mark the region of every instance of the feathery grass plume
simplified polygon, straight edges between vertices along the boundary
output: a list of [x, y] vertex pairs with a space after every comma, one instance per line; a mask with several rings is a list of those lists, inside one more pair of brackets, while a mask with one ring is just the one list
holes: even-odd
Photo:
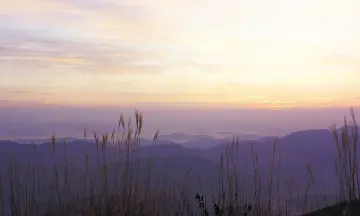
[[358, 130], [359, 132], [358, 126], [356, 120], [355, 113], [353, 108], [351, 108], [350, 113], [351, 113], [352, 123], [352, 130], [351, 134], [352, 142], [352, 150], [353, 156], [352, 154], [353, 161], [351, 161], [352, 166], [351, 173], [352, 184], [354, 189], [354, 199], [359, 199], [360, 197], [360, 185], [359, 172], [359, 168], [358, 163], [359, 165], [358, 150]]
[[272, 201], [273, 195], [272, 197], [273, 181], [274, 168], [275, 154], [278, 141], [279, 140], [275, 139], [273, 147], [272, 155], [270, 163], [270, 175], [268, 181], [269, 193], [269, 197], [267, 211], [270, 212], [272, 208]]
[[338, 131], [336, 125], [331, 125], [330, 128], [331, 132], [332, 130], [333, 138], [334, 138], [337, 150], [337, 157], [335, 160], [335, 169], [338, 180], [338, 190], [339, 190], [338, 194], [338, 198], [339, 200], [343, 200], [347, 198], [346, 197], [345, 191], [346, 191], [345, 186], [344, 171], [345, 171], [343, 168], [343, 149], [338, 135]]
[[153, 137], [153, 145], [155, 142], [156, 141], [158, 140], [159, 133], [159, 130], [157, 130]]
[[347, 120], [346, 115], [344, 118], [344, 125], [340, 131], [340, 137], [339, 139], [338, 131], [335, 125], [330, 126], [330, 130], [332, 131], [336, 146], [337, 150], [337, 157], [335, 161], [335, 169], [338, 181], [338, 187], [339, 193], [338, 200], [348, 200], [350, 201], [358, 199], [360, 194], [359, 177], [358, 171], [359, 169], [358, 165], [359, 159], [357, 154], [358, 150], [357, 144], [358, 142], [358, 128], [355, 116], [354, 110], [352, 109], [350, 110], [351, 116], [351, 121]]
[[[304, 206], [303, 208], [307, 210], [308, 208], [308, 202], [307, 198], [309, 190], [312, 187], [310, 186], [314, 186], [315, 182], [312, 170], [311, 164], [307, 163], [306, 166], [306, 168], [308, 176], [307, 181], [305, 194], [304, 201]], [[318, 202], [317, 196], [316, 195], [317, 204]]]
[[140, 123], [140, 114], [137, 109], [136, 111], [135, 109], [135, 113], [136, 127], [136, 133], [135, 134], [139, 133], [138, 132], [138, 130]]
[[119, 125], [120, 127], [120, 124], [125, 131], [125, 123], [123, 114], [122, 113], [120, 115]]
[[116, 133], [114, 129], [111, 134], [111, 140], [114, 147], [115, 144], [115, 133]]
[[36, 152], [36, 146], [34, 142], [31, 143], [31, 144], [33, 148], [34, 152]]
[[105, 149], [108, 142], [108, 134], [103, 134], [102, 137], [102, 147], [101, 145], [102, 149], [103, 151]]
[[[253, 164], [254, 181], [255, 191], [255, 202], [260, 205], [261, 205], [261, 198], [262, 192], [261, 194], [262, 189], [261, 184], [262, 186], [261, 175], [260, 177], [259, 167], [259, 158], [257, 153], [255, 152], [253, 143], [252, 145], [251, 143], [251, 149]], [[260, 213], [260, 209], [256, 209], [255, 214], [259, 214]]]
[[63, 156], [63, 163], [65, 167], [64, 172], [64, 179], [65, 187], [64, 191], [65, 193], [65, 197], [66, 201], [68, 201], [70, 192], [69, 184], [68, 179], [68, 165], [67, 148], [67, 144], [66, 140], [64, 140], [63, 145], [63, 149], [64, 153]]
[[[281, 166], [281, 152], [282, 151], [278, 150], [279, 151], [278, 156], [278, 167], [279, 173], [278, 171], [277, 186], [277, 205], [280, 206], [280, 191], [281, 185], [280, 183], [282, 179]], [[288, 205], [286, 204], [285, 208], [285, 212], [288, 212]]]
[[[4, 206], [4, 198], [9, 200], [9, 215], [2, 206], [0, 213], [4, 215], [19, 216], [24, 215], [33, 216], [77, 215], [102, 216], [124, 215], [139, 216], [151, 215], [166, 216], [170, 215], [195, 216], [239, 216], [248, 215], [291, 216], [292, 207], [281, 201], [293, 198], [296, 184], [293, 177], [280, 172], [281, 156], [279, 152], [280, 147], [276, 140], [272, 148], [270, 166], [267, 181], [261, 181], [263, 164], [253, 145], [251, 145], [252, 166], [254, 181], [250, 184], [242, 178], [241, 173], [249, 173], [245, 170], [240, 170], [239, 145], [239, 137], [233, 137], [232, 142], [227, 144], [225, 150], [221, 152], [220, 163], [212, 187], [206, 185], [200, 175], [189, 169], [184, 179], [175, 179], [173, 186], [171, 176], [167, 174], [158, 184], [153, 179], [157, 177], [153, 166], [157, 164], [150, 156], [144, 167], [137, 156], [133, 157], [132, 153], [138, 151], [143, 124], [143, 117], [141, 112], [135, 109], [135, 119], [136, 129], [131, 126], [131, 119], [125, 124], [123, 115], [121, 113], [117, 128], [111, 132], [102, 134], [101, 137], [94, 132], [96, 151], [90, 151], [83, 145], [84, 165], [74, 164], [75, 158], [70, 150], [70, 146], [64, 142], [63, 149], [56, 144], [55, 133], [52, 137], [50, 147], [53, 158], [53, 165], [41, 164], [41, 148], [32, 143], [34, 153], [27, 161], [27, 165], [18, 165], [16, 160], [12, 160], [8, 167], [8, 186], [4, 187], [4, 176], [0, 175], [0, 203]], [[357, 126], [352, 109], [352, 121], [345, 120], [345, 125], [340, 132], [334, 133], [338, 154], [335, 166], [338, 175], [339, 187], [344, 189], [343, 193], [346, 199], [357, 198], [359, 194], [358, 161], [357, 151]], [[315, 180], [316, 174], [308, 163], [307, 168], [307, 194], [311, 186], [315, 190]], [[126, 147], [125, 153], [117, 156], [108, 153], [110, 147], [122, 148], [123, 143]], [[153, 143], [158, 140], [159, 130], [157, 130], [152, 139]], [[302, 207], [299, 189], [298, 198], [299, 203], [296, 208]], [[255, 198], [248, 195], [255, 190]], [[171, 168], [166, 161], [165, 166], [166, 170]], [[84, 136], [87, 141], [87, 132], [84, 128]], [[194, 191], [198, 192], [195, 199], [191, 198], [195, 195]], [[284, 185], [279, 183], [284, 177]], [[277, 195], [277, 203], [272, 198]], [[275, 168], [277, 159], [279, 168]], [[207, 181], [211, 182], [209, 173]], [[306, 206], [299, 210], [305, 211]], [[285, 211], [281, 209], [284, 204]]]
[[51, 148], [53, 159], [53, 168], [55, 175], [55, 190], [57, 193], [57, 197], [58, 207], [62, 206], [62, 201], [60, 189], [59, 174], [59, 172], [57, 164], [57, 158], [55, 153], [56, 149], [56, 138], [55, 133], [54, 133], [51, 138], [51, 140], [52, 148]]
[[86, 141], [87, 139], [87, 130], [88, 129], [84, 128], [84, 137]]
[[55, 150], [56, 146], [55, 147], [56, 141], [55, 134], [54, 132], [51, 138], [52, 149], [52, 153], [55, 154]]

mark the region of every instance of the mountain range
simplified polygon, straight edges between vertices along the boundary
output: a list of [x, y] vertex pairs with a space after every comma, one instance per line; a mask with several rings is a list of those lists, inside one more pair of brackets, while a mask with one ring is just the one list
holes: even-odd
[[[218, 176], [221, 165], [221, 156], [228, 157], [242, 178], [244, 184], [252, 184], [254, 179], [254, 159], [256, 159], [257, 169], [265, 183], [272, 172], [284, 185], [287, 177], [291, 178], [293, 187], [300, 191], [305, 191], [308, 177], [307, 163], [311, 165], [315, 183], [311, 192], [332, 196], [336, 191], [336, 176], [334, 164], [337, 155], [337, 151], [333, 133], [329, 130], [323, 129], [311, 130], [298, 131], [279, 138], [271, 137], [260, 137], [250, 140], [244, 140], [233, 138], [217, 138], [202, 135], [196, 136], [190, 136], [190, 140], [180, 143], [168, 139], [182, 138], [187, 135], [178, 134], [162, 136], [155, 143], [148, 139], [140, 139], [140, 146], [132, 155], [133, 159], [137, 158], [141, 169], [136, 171], [145, 174], [148, 162], [148, 158], [152, 158], [154, 183], [161, 182], [165, 176], [170, 177], [171, 181], [193, 184], [203, 181], [208, 189], [213, 189]], [[90, 158], [92, 167], [96, 167], [96, 159], [101, 162], [104, 155], [109, 166], [110, 179], [116, 180], [115, 172], [117, 165], [117, 161], [122, 160], [126, 156], [124, 151], [116, 154], [116, 147], [110, 143], [103, 149], [96, 145], [94, 141], [74, 138], [61, 138], [56, 140], [54, 153], [52, 156], [52, 142], [40, 139], [35, 141], [43, 143], [32, 145], [19, 143], [29, 143], [34, 140], [20, 140], [14, 141], [0, 140], [0, 176], [6, 176], [9, 163], [16, 159], [17, 163], [26, 170], [26, 164], [30, 162], [42, 164], [50, 171], [53, 165], [64, 162], [64, 154], [68, 159], [74, 169], [75, 176], [79, 169], [84, 169], [84, 163], [86, 155]], [[275, 143], [275, 155], [273, 168], [271, 162]], [[251, 191], [253, 187], [247, 187]], [[305, 194], [296, 194], [301, 196]]]

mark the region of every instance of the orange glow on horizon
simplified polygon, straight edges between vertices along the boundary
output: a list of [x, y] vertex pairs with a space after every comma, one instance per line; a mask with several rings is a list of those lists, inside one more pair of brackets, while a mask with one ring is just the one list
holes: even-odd
[[170, 106], [215, 108], [222, 107], [246, 107], [268, 109], [303, 107], [338, 107], [359, 106], [360, 87], [358, 80], [360, 76], [360, 29], [356, 26], [360, 21], [360, 2], [355, 0], [335, 1], [314, 1], [310, 0], [286, 2], [282, 0], [269, 1], [235, 0], [190, 1], [138, 0], [117, 2], [104, 0], [78, 1], [15, 0], [0, 3], [1, 17], [0, 40], [4, 42], [0, 48], [0, 100], [38, 104], [54, 104], [72, 106], [132, 106], [140, 103], [157, 104], [166, 104]]

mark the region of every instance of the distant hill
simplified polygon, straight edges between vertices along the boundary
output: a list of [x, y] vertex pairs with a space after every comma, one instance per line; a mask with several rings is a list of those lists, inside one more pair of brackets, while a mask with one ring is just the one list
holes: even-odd
[[[306, 177], [306, 163], [310, 163], [313, 170], [317, 175], [315, 180], [323, 187], [329, 189], [334, 185], [334, 171], [333, 164], [337, 153], [332, 132], [324, 129], [318, 130], [307, 130], [295, 132], [278, 139], [277, 146], [277, 151], [281, 156], [281, 171], [292, 176], [301, 183]], [[141, 148], [135, 155], [143, 157], [173, 156], [171, 155], [200, 157], [219, 163], [220, 153], [225, 153], [227, 146], [231, 145], [233, 139], [217, 139], [206, 136], [201, 138], [183, 143], [178, 143], [162, 139], [157, 141], [154, 145], [152, 140], [142, 139], [140, 141]], [[236, 161], [239, 166], [246, 164], [250, 173], [252, 170], [252, 159], [251, 146], [252, 144], [259, 157], [259, 168], [264, 173], [269, 172], [269, 162], [273, 151], [274, 139], [270, 137], [264, 139], [248, 141], [239, 140], [239, 144], [236, 148]], [[67, 142], [68, 155], [75, 158], [75, 163], [82, 164], [84, 160], [85, 148], [91, 158], [97, 158], [97, 152], [96, 146], [92, 141], [76, 140], [77, 139]], [[33, 149], [31, 145], [22, 145], [9, 141], [0, 141], [0, 161], [8, 161], [15, 152], [18, 157], [16, 159], [25, 161], [25, 159], [32, 155]], [[44, 162], [53, 160], [49, 153], [51, 152], [51, 144], [48, 142], [37, 145], [37, 153]], [[117, 159], [114, 155], [114, 149], [110, 143], [105, 150], [105, 154], [110, 162]], [[64, 153], [63, 140], [59, 140], [57, 144], [56, 158], [60, 158]], [[275, 167], [275, 172], [280, 172], [280, 170], [276, 170], [278, 166]], [[175, 136], [181, 136], [184, 134], [175, 134]]]
[[[13, 141], [20, 144], [40, 144], [44, 143], [49, 142], [50, 138], [23, 138], [21, 139], [15, 139], [11, 141]], [[71, 142], [79, 140], [84, 140], [82, 139], [81, 139], [73, 137], [61, 137], [57, 138], [58, 141], [62, 141]]]
[[[280, 154], [281, 160], [281, 165], [274, 164], [274, 175], [289, 176], [293, 178], [294, 187], [300, 190], [300, 194], [292, 194], [302, 196], [306, 187], [307, 178], [306, 164], [310, 162], [315, 178], [315, 186], [312, 193], [319, 191], [330, 196], [335, 192], [334, 185], [336, 185], [334, 163], [337, 152], [332, 132], [324, 129], [318, 130], [307, 130], [295, 132], [277, 139], [276, 164]], [[195, 176], [199, 175], [201, 179], [208, 179], [207, 173], [214, 173], [219, 167], [221, 153], [225, 154], [227, 148], [232, 145], [232, 139], [218, 139], [208, 136], [182, 143], [161, 139], [154, 144], [152, 140], [140, 139], [140, 148], [132, 154], [131, 159], [139, 158], [141, 167], [146, 167], [148, 158], [152, 158], [154, 167], [154, 178], [159, 178], [165, 173], [163, 163], [168, 163], [168, 173], [170, 177], [184, 183], [182, 176], [186, 174], [188, 170], [192, 169], [189, 182], [196, 182]], [[60, 139], [56, 143], [55, 157], [51, 154], [52, 144], [48, 142], [36, 145], [36, 152], [32, 145], [18, 143], [11, 141], [0, 141], [0, 174], [7, 175], [7, 166], [15, 157], [19, 164], [25, 166], [29, 160], [43, 165], [51, 171], [54, 162], [61, 164], [65, 155], [64, 140]], [[239, 140], [238, 144], [233, 147], [233, 163], [246, 181], [253, 181], [253, 168], [252, 145], [258, 156], [259, 171], [262, 176], [263, 181], [266, 181], [271, 169], [269, 162], [272, 156], [274, 140], [271, 136], [258, 140]], [[75, 173], [81, 173], [84, 168], [85, 154], [88, 154], [93, 168], [98, 165], [93, 161], [99, 160], [102, 164], [103, 153], [106, 157], [106, 161], [110, 166], [109, 170], [114, 170], [118, 161], [125, 159], [125, 151], [115, 154], [116, 149], [110, 142], [104, 149], [98, 148], [92, 140], [81, 140], [76, 139], [67, 141], [66, 148], [66, 154], [72, 164]], [[281, 178], [281, 184], [285, 184], [285, 180]], [[201, 146], [208, 146], [202, 149]]]
[[159, 136], [159, 139], [167, 140], [171, 141], [180, 142], [184, 142], [192, 140], [204, 139], [213, 138], [212, 136], [199, 134], [195, 134], [179, 133], [172, 133], [170, 134], [163, 134]]

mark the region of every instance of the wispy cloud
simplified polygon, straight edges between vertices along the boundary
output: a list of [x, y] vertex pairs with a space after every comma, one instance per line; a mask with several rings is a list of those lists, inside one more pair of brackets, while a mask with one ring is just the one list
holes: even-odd
[[35, 92], [42, 92], [58, 95], [53, 97], [42, 95], [44, 99], [61, 103], [75, 103], [71, 97], [75, 95], [84, 103], [101, 103], [99, 98], [107, 98], [108, 103], [114, 103], [120, 96], [128, 101], [199, 102], [207, 102], [270, 105], [283, 106], [305, 104], [320, 104], [334, 101], [338, 104], [348, 104], [360, 91], [354, 80], [359, 71], [360, 43], [360, 31], [355, 24], [360, 22], [360, 2], [353, 0], [348, 0], [341, 3], [334, 1], [315, 1], [305, 0], [300, 2], [237, 0], [185, 0], [181, 1], [165, 0], [123, 0], [119, 1], [105, 0], [15, 0], [0, 2], [0, 65], [3, 75], [0, 84], [3, 88], [17, 91], [3, 93], [2, 98], [23, 99], [24, 95], [20, 91], [34, 91], [33, 99], [38, 101]]
[[13, 64], [21, 66], [22, 64], [27, 62], [38, 66], [44, 63], [53, 66], [59, 65], [63, 66], [76, 68], [82, 72], [96, 72], [127, 73], [148, 72], [152, 71], [151, 65], [141, 65], [141, 62], [151, 62], [158, 55], [157, 51], [143, 50], [137, 47], [116, 46], [111, 46], [111, 44], [90, 42], [84, 42], [80, 40], [64, 40], [42, 37], [33, 36], [21, 31], [8, 31], [4, 32], [0, 32], [0, 40], [4, 42], [0, 46], [0, 61], [4, 64]]

